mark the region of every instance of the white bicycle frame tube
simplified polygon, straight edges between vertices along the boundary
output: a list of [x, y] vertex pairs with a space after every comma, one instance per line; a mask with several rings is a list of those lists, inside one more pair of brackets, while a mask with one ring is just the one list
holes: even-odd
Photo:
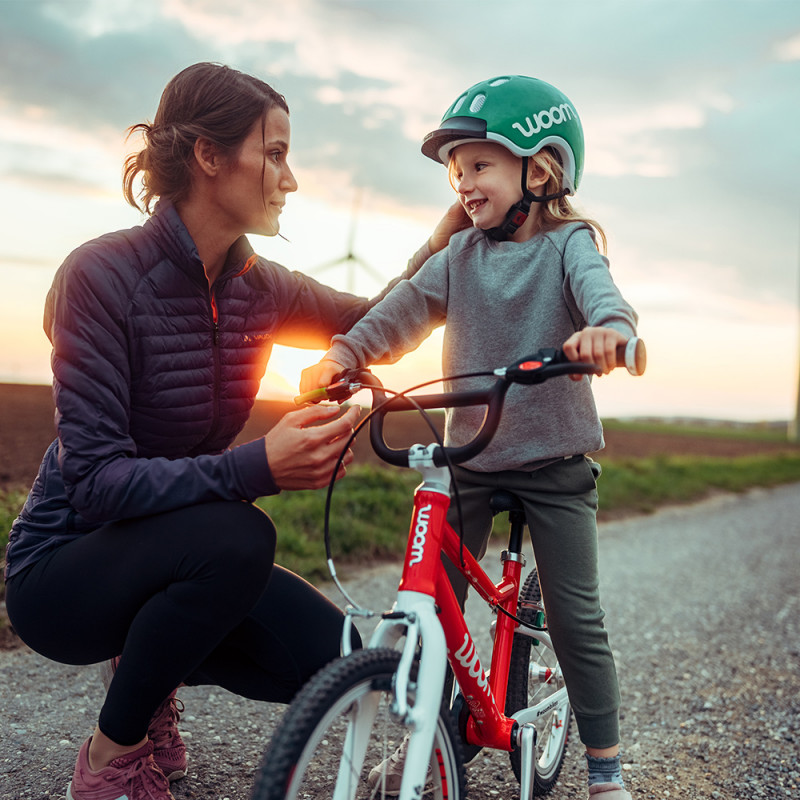
[[[369, 643], [369, 647], [394, 647], [402, 636], [407, 636], [396, 676], [395, 690], [398, 714], [402, 716], [410, 730], [410, 735], [399, 800], [419, 800], [426, 780], [443, 693], [447, 661], [447, 649], [443, 630], [437, 615], [433, 598], [425, 594], [409, 591], [399, 591], [393, 611], [404, 613], [404, 617], [397, 619], [384, 619], [378, 625]], [[419, 641], [422, 643], [413, 706], [408, 703], [408, 690], [411, 683], [410, 672]]]
[[566, 687], [562, 687], [547, 698], [533, 706], [523, 709], [510, 716], [521, 725], [525, 723], [533, 722], [551, 711], [561, 705], [566, 705], [568, 702], [568, 696]]

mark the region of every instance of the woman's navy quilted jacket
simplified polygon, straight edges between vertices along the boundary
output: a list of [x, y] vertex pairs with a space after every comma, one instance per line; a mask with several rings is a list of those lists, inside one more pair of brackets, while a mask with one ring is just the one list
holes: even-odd
[[193, 241], [173, 206], [163, 201], [143, 226], [106, 235], [75, 250], [59, 269], [47, 299], [44, 326], [53, 346], [52, 363], [58, 437], [47, 451], [24, 508], [13, 525], [7, 552], [7, 578], [54, 548], [108, 521], [157, 513], [203, 501], [222, 499], [250, 500], [277, 492], [262, 439], [227, 450], [247, 419], [274, 342], [327, 348], [332, 334], [346, 331], [373, 303], [335, 290], [255, 255], [244, 236], [234, 245], [223, 273], [210, 289]]

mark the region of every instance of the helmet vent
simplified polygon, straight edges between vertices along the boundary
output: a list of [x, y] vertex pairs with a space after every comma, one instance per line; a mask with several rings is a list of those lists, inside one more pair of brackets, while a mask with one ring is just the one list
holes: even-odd
[[455, 102], [452, 108], [450, 113], [454, 114], [458, 112], [461, 108], [466, 99], [467, 95], [464, 94]]
[[492, 80], [488, 85], [493, 88], [501, 85], [509, 81], [510, 79], [506, 77], [498, 78]]
[[475, 113], [479, 112], [483, 106], [485, 102], [486, 98], [486, 94], [479, 94], [474, 98], [470, 104], [469, 108], [470, 112]]

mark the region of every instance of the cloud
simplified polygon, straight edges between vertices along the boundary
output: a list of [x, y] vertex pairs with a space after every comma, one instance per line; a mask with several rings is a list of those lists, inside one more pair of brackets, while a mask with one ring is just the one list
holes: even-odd
[[659, 102], [642, 107], [628, 108], [619, 112], [593, 116], [585, 126], [585, 133], [593, 151], [592, 157], [587, 163], [587, 171], [607, 176], [636, 175], [653, 178], [664, 177], [676, 174], [680, 169], [680, 161], [668, 145], [669, 137], [657, 135], [679, 131], [703, 129], [707, 121], [707, 107], [698, 102], [691, 102], [687, 100], [663, 103]]
[[[4, 56], [0, 63], [0, 96], [7, 107], [38, 107], [46, 110], [49, 118], [82, 130], [112, 126], [121, 130], [154, 112], [161, 91], [168, 78], [192, 60], [191, 54], [201, 49], [200, 43], [188, 36], [181, 27], [147, 13], [148, 3], [137, 4], [130, 14], [110, 15], [119, 8], [117, 4], [107, 7], [99, 2], [59, 4], [55, 2], [15, 3], [5, 4], [0, 43]], [[106, 20], [139, 20], [136, 25], [112, 25]]]
[[710, 261], [690, 260], [683, 261], [673, 260], [666, 261], [655, 257], [648, 263], [647, 278], [626, 283], [630, 297], [635, 298], [637, 309], [647, 317], [656, 314], [672, 314], [730, 324], [756, 325], [769, 319], [772, 324], [789, 327], [796, 321], [797, 311], [793, 298], [784, 297], [779, 299], [761, 297], [748, 291], [741, 278], [741, 273], [736, 265]]
[[[333, 164], [351, 172], [354, 185], [374, 185], [405, 204], [413, 204], [419, 195], [418, 179], [425, 183], [425, 169], [417, 149], [416, 131], [422, 128], [415, 98], [425, 65], [405, 44], [394, 46], [383, 36], [365, 37], [348, 7], [304, 2], [269, 10], [261, 3], [244, 3], [224, 12], [215, 4], [173, 0], [163, 5], [164, 17], [156, 17], [157, 4], [137, 3], [142, 13], [114, 14], [102, 3], [70, 4], [69, 15], [58, 3], [14, 4], [0, 35], [0, 44], [6, 55], [0, 67], [0, 101], [9, 115], [15, 112], [21, 127], [32, 127], [31, 109], [39, 110], [40, 131], [51, 125], [82, 131], [99, 146], [121, 139], [127, 126], [153, 116], [163, 85], [179, 69], [198, 60], [221, 60], [265, 77], [289, 99], [294, 125], [293, 150], [301, 163], [313, 169]], [[388, 154], [410, 155], [411, 169], [396, 169]]]
[[14, 113], [0, 111], [0, 174], [7, 189], [11, 183], [18, 188], [35, 190], [60, 195], [74, 195], [119, 196], [120, 176], [120, 164], [125, 147], [119, 133], [112, 130], [105, 130], [105, 136], [75, 128], [67, 124], [53, 121], [47, 109], [40, 106], [28, 106]]
[[[421, 28], [413, 16], [418, 4], [410, 3], [411, 12], [382, 3], [350, 3], [303, 0], [279, 5], [265, 4], [260, 0], [243, 0], [233, 8], [222, 11], [215, 0], [170, 0], [164, 5], [165, 13], [200, 40], [212, 41], [231, 51], [249, 49], [248, 62], [276, 78], [278, 83], [287, 78], [312, 78], [326, 103], [335, 97], [344, 104], [359, 110], [368, 126], [374, 123], [374, 116], [385, 114], [387, 108], [403, 111], [400, 123], [406, 135], [414, 139], [425, 124], [418, 113], [420, 89], [439, 85], [438, 51], [409, 45], [420, 37]], [[253, 43], [259, 44], [258, 51], [253, 52]]]
[[52, 270], [53, 266], [52, 260], [44, 257], [22, 255], [0, 251], [0, 268], [30, 267], [43, 268]]
[[800, 32], [789, 38], [776, 43], [774, 50], [775, 57], [780, 61], [800, 61]]
[[89, 179], [81, 179], [70, 173], [33, 170], [12, 169], [2, 173], [8, 183], [23, 186], [27, 189], [42, 191], [52, 195], [60, 195], [71, 198], [81, 195], [108, 198], [118, 196], [118, 191], [110, 191], [109, 188]]
[[[120, 200], [119, 185], [126, 127], [153, 117], [163, 86], [179, 70], [196, 61], [219, 61], [262, 77], [287, 96], [292, 116], [292, 163], [301, 185], [284, 214], [285, 232], [294, 243], [256, 242], [261, 251], [295, 267], [314, 266], [345, 250], [355, 186], [365, 188], [354, 250], [370, 264], [395, 272], [453, 197], [443, 168], [421, 156], [418, 145], [453, 100], [468, 86], [494, 75], [523, 73], [547, 80], [564, 90], [578, 109], [587, 132], [587, 166], [577, 202], [608, 231], [613, 274], [642, 314], [643, 328], [663, 335], [664, 349], [681, 357], [700, 340], [714, 353], [735, 347], [736, 362], [759, 335], [785, 342], [796, 325], [798, 206], [796, 180], [800, 170], [800, 21], [797, 3], [774, 0], [723, 3], [718, 0], [609, 0], [605, 2], [525, 0], [402, 0], [242, 0], [226, 5], [213, 0], [24, 0], [2, 3], [0, 79], [0, 203], [8, 225], [0, 266], [15, 279], [14, 291], [0, 292], [19, 306], [19, 276], [35, 276], [46, 290], [47, 273], [75, 245], [104, 231], [137, 223], [141, 217]], [[674, 384], [687, 396], [681, 362], [659, 385], [657, 366], [663, 359], [654, 338], [653, 383], [661, 391]], [[29, 315], [38, 331], [42, 300]], [[393, 226], [383, 226], [376, 211], [392, 215]], [[674, 348], [677, 335], [687, 347]]]
[[[244, 0], [224, 9], [214, 0], [95, 0], [65, 4], [53, 1], [6, 4], [0, 38], [5, 58], [0, 64], [0, 142], [6, 155], [13, 152], [15, 180], [28, 175], [64, 188], [73, 174], [78, 186], [117, 184], [125, 128], [153, 115], [164, 83], [181, 68], [198, 60], [219, 60], [263, 77], [288, 97], [293, 122], [292, 161], [308, 190], [349, 206], [354, 185], [368, 188], [373, 202], [406, 209], [442, 207], [453, 198], [443, 170], [419, 155], [419, 143], [457, 94], [474, 82], [492, 75], [517, 72], [538, 75], [565, 90], [581, 113], [587, 133], [587, 167], [580, 200], [592, 198], [619, 237], [646, 238], [652, 251], [671, 250], [678, 258], [706, 257], [732, 264], [761, 289], [764, 277], [779, 296], [791, 291], [782, 242], [756, 235], [743, 242], [730, 229], [777, 230], [778, 238], [793, 225], [786, 209], [795, 204], [798, 145], [794, 124], [767, 124], [800, 107], [797, 47], [797, 14], [792, 3], [762, 2], [756, 15], [750, 3], [732, 3], [721, 16], [715, 3], [619, 2], [596, 4], [567, 0], [555, 6], [535, 0], [506, 0], [494, 4], [413, 0], [402, 3], [297, 0], [291, 4]], [[3, 131], [19, 131], [11, 141]]]

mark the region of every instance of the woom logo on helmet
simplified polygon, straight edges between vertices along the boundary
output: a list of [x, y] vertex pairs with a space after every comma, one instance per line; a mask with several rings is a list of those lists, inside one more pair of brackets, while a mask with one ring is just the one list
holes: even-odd
[[549, 110], [544, 110], [533, 114], [533, 118], [529, 117], [525, 117], [525, 124], [518, 122], [513, 123], [512, 127], [516, 129], [523, 135], [527, 137], [533, 136], [544, 129], [548, 129], [554, 125], [559, 125], [578, 116], [568, 103], [564, 103], [560, 105], [551, 107]]

